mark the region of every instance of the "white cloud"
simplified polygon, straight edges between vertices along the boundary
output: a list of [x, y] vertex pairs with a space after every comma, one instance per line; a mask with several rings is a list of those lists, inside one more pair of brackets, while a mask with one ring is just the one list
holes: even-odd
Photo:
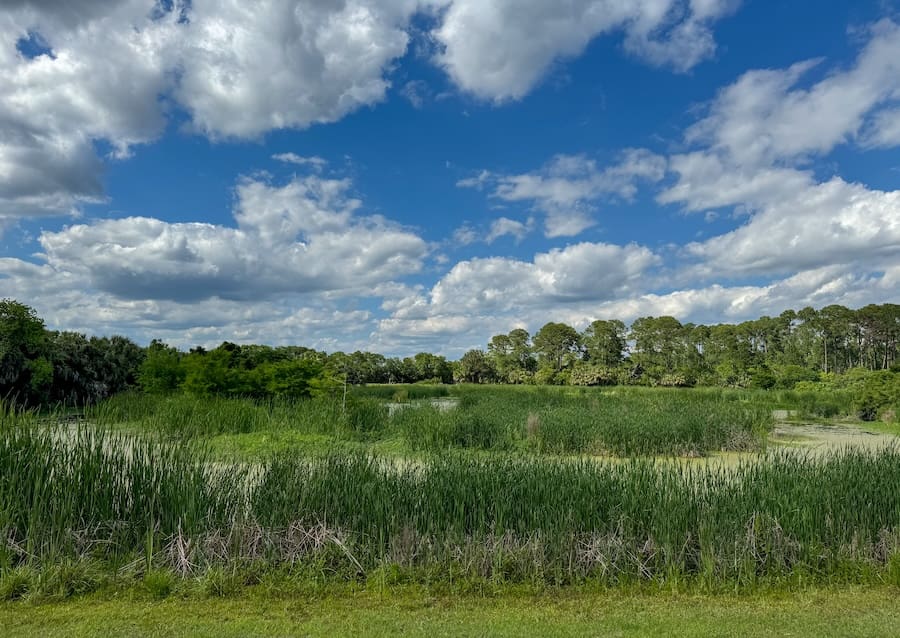
[[508, 235], [514, 237], [516, 241], [520, 241], [531, 231], [533, 224], [533, 219], [529, 218], [526, 223], [504, 217], [500, 217], [492, 222], [490, 229], [485, 239], [489, 244], [501, 237]]
[[[122, 2], [107, 7], [102, 14], [95, 3], [81, 2], [87, 12], [73, 27], [68, 21], [74, 18], [70, 8], [59, 3], [17, 3], [25, 8], [0, 15], [0, 72], [3, 78], [3, 89], [0, 93], [0, 218], [10, 219], [39, 214], [72, 214], [81, 202], [94, 202], [103, 198], [101, 162], [95, 156], [93, 141], [108, 141], [117, 157], [126, 157], [133, 145], [149, 142], [159, 136], [166, 124], [158, 97], [166, 90], [175, 18], [171, 15], [134, 22], [134, 28], [124, 29], [120, 26], [137, 18], [142, 2]], [[35, 31], [53, 52], [28, 59], [17, 50], [16, 43]], [[34, 9], [54, 8], [58, 11], [39, 12]]]
[[400, 94], [409, 101], [412, 106], [417, 109], [421, 109], [430, 95], [430, 90], [426, 82], [419, 80], [413, 80], [407, 82], [400, 91]]
[[882, 303], [900, 294], [900, 266], [882, 264], [875, 270], [868, 270], [863, 266], [849, 269], [843, 266], [828, 266], [806, 271], [761, 286], [727, 286], [716, 284], [700, 288], [688, 288], [662, 294], [649, 293], [598, 305], [591, 316], [616, 317], [626, 321], [649, 315], [670, 315], [685, 321], [704, 323], [737, 322], [754, 319], [764, 315], [775, 316], [788, 309], [799, 309], [806, 306], [821, 307], [832, 304], [839, 304], [854, 308], [873, 303]]
[[617, 31], [625, 32], [626, 49], [654, 64], [686, 70], [713, 54], [715, 47], [709, 28], [710, 23], [733, 10], [738, 2], [711, 0], [685, 2], [681, 0], [572, 0], [563, 3], [540, 0], [452, 0], [447, 8], [439, 25], [431, 34], [441, 48], [434, 59], [460, 88], [481, 98], [499, 102], [523, 97], [538, 83], [555, 61], [580, 55], [589, 42], [599, 35]]
[[123, 299], [191, 302], [215, 297], [234, 300], [263, 300], [290, 293], [365, 294], [367, 288], [420, 270], [427, 248], [425, 242], [419, 237], [378, 217], [363, 217], [355, 214], [360, 202], [347, 196], [348, 181], [310, 177], [296, 178], [280, 188], [257, 181], [245, 181], [237, 188], [236, 228], [200, 223], [168, 223], [157, 219], [138, 217], [99, 221], [71, 226], [57, 232], [43, 232], [39, 238], [46, 267], [82, 281], [88, 287]]
[[710, 107], [709, 115], [687, 131], [688, 142], [708, 144], [710, 148], [730, 158], [741, 167], [766, 166], [785, 160], [803, 160], [807, 155], [827, 153], [838, 145], [858, 138], [867, 118], [892, 100], [900, 99], [900, 27], [887, 19], [872, 26], [869, 40], [851, 68], [832, 72], [808, 88], [797, 87], [798, 82], [821, 64], [821, 60], [801, 62], [782, 70], [759, 70], [747, 72], [735, 83], [722, 90]]
[[549, 309], [554, 306], [577, 303], [587, 300], [600, 301], [622, 296], [645, 284], [641, 281], [649, 269], [659, 264], [659, 258], [648, 249], [634, 244], [623, 246], [599, 243], [581, 243], [536, 254], [531, 262], [502, 257], [478, 258], [459, 262], [424, 295], [417, 293], [395, 302], [390, 307], [393, 315], [382, 323], [382, 327], [402, 325], [415, 332], [434, 325], [435, 317], [459, 316], [472, 318], [493, 313], [506, 313], [529, 308]]
[[99, 335], [125, 334], [146, 344], [155, 337], [183, 348], [195, 346], [213, 347], [226, 340], [241, 343], [263, 343], [273, 345], [301, 345], [334, 351], [338, 349], [367, 349], [371, 344], [369, 336], [373, 329], [372, 315], [368, 311], [345, 307], [321, 294], [285, 294], [273, 299], [256, 299], [251, 302], [217, 297], [195, 300], [187, 303], [166, 299], [131, 299], [90, 288], [81, 274], [62, 271], [48, 265], [39, 266], [12, 259], [0, 259], [0, 275], [5, 293], [24, 300], [37, 309], [51, 329], [70, 330]]
[[301, 344], [331, 351], [339, 349], [377, 349], [370, 336], [375, 328], [371, 311], [361, 307], [360, 298], [371, 297], [389, 302], [410, 296], [418, 290], [402, 283], [403, 278], [420, 271], [429, 248], [422, 238], [378, 216], [360, 215], [360, 202], [349, 195], [350, 181], [298, 176], [280, 186], [246, 179], [237, 186], [233, 227], [202, 223], [172, 223], [144, 217], [94, 221], [40, 234], [41, 253], [35, 256], [36, 262], [0, 257], [0, 286], [6, 295], [25, 300], [36, 308], [52, 328], [78, 330], [94, 334], [127, 334], [145, 342], [157, 337], [179, 346], [214, 345], [224, 340], [276, 344]]
[[689, 244], [686, 249], [689, 254], [702, 259], [702, 269], [712, 274], [736, 274], [783, 273], [834, 264], [869, 263], [900, 254], [900, 191], [883, 192], [869, 189], [859, 184], [850, 184], [836, 177], [827, 182], [809, 186], [784, 199], [770, 201], [744, 225], [733, 231], [700, 243]]
[[191, 114], [194, 127], [212, 137], [256, 137], [273, 129], [304, 128], [316, 123], [334, 122], [358, 108], [382, 101], [389, 84], [384, 75], [390, 62], [405, 53], [409, 39], [405, 26], [417, 7], [417, 0], [345, 0], [341, 2], [295, 2], [287, 0], [264, 0], [250, 4], [239, 0], [193, 0], [181, 60], [181, 80], [175, 95]]
[[325, 159], [317, 156], [304, 157], [292, 152], [277, 154], [272, 155], [272, 159], [280, 162], [304, 166], [311, 166], [313, 169], [318, 171], [323, 169], [328, 163]]
[[[42, 214], [75, 214], [83, 203], [103, 200], [103, 164], [96, 155], [94, 142], [109, 143], [115, 157], [126, 158], [134, 145], [155, 141], [165, 130], [167, 107], [176, 99], [191, 115], [190, 126], [213, 138], [253, 138], [275, 128], [303, 128], [318, 122], [332, 122], [359, 108], [382, 100], [389, 83], [384, 77], [389, 64], [407, 50], [407, 22], [417, 6], [416, 0], [356, 0], [298, 3], [287, 0], [269, 0], [252, 4], [206, 0], [174, 4], [169, 12], [154, 0], [52, 2], [48, 0], [14, 1], [0, 17], [0, 71], [4, 84], [0, 97], [0, 221]], [[30, 58], [17, 51], [18, 41], [37, 38], [51, 53]]]
[[[577, 55], [598, 32], [624, 29], [629, 48], [655, 62], [687, 67], [709, 52], [708, 24], [731, 9], [729, 2], [670, 0], [602, 0], [557, 4], [533, 1], [484, 3], [471, 0], [263, 0], [249, 4], [238, 0], [179, 0], [165, 5], [153, 0], [59, 0], [9, 0], [0, 19], [0, 73], [5, 81], [0, 100], [0, 225], [25, 216], [77, 213], [82, 204], [103, 200], [103, 162], [96, 155], [95, 144], [111, 145], [113, 157], [126, 158], [134, 146], [154, 141], [166, 130], [168, 112], [177, 105], [189, 112], [188, 127], [213, 139], [257, 138], [272, 130], [305, 128], [317, 123], [335, 122], [353, 111], [385, 100], [392, 65], [407, 52], [412, 15], [438, 7], [434, 37], [441, 47], [437, 61], [462, 88], [496, 99], [525, 95], [556, 57]], [[570, 219], [551, 222], [550, 233], [574, 234], [588, 222], [586, 210]], [[30, 38], [45, 44], [51, 54], [30, 58], [17, 51], [17, 42]], [[685, 29], [704, 42], [704, 54], [688, 54], [677, 42]], [[414, 80], [401, 91], [415, 104], [422, 103], [424, 86]]]
[[700, 261], [685, 272], [702, 275], [747, 276], [765, 274], [785, 274], [837, 264], [870, 264], [900, 252], [900, 191], [879, 191], [835, 177], [819, 183], [812, 170], [804, 168], [811, 158], [829, 153], [839, 144], [860, 139], [868, 125], [869, 139], [890, 138], [890, 112], [881, 109], [900, 95], [900, 27], [884, 20], [870, 28], [869, 39], [850, 68], [827, 73], [824, 78], [807, 89], [795, 87], [799, 79], [823, 62], [802, 62], [783, 70], [750, 71], [719, 93], [709, 110], [709, 115], [687, 130], [686, 141], [706, 147], [670, 158], [669, 166], [679, 179], [657, 197], [661, 203], [681, 203], [691, 212], [729, 206], [749, 215], [745, 223], [732, 232], [686, 246], [686, 254]]
[[670, 170], [678, 176], [677, 181], [658, 195], [657, 200], [662, 204], [681, 203], [689, 211], [703, 211], [707, 209], [731, 206], [741, 206], [748, 210], [755, 210], [770, 202], [776, 202], [791, 198], [815, 184], [810, 172], [791, 168], [744, 166], [732, 162], [727, 158], [707, 150], [672, 156], [669, 161]]
[[[414, 348], [434, 348], [452, 356], [458, 356], [471, 347], [484, 348], [492, 335], [522, 326], [533, 333], [548, 321], [562, 321], [582, 330], [593, 320], [615, 318], [628, 322], [642, 316], [672, 315], [683, 322], [705, 323], [736, 322], [754, 319], [764, 315], [775, 316], [788, 309], [797, 309], [807, 306], [821, 307], [836, 303], [853, 308], [897, 298], [900, 293], [900, 265], [888, 259], [869, 271], [865, 265], [843, 266], [827, 266], [802, 272], [764, 285], [729, 286], [720, 284], [680, 289], [663, 293], [641, 292], [638, 287], [619, 297], [605, 299], [601, 296], [560, 303], [551, 297], [531, 296], [505, 304], [497, 302], [496, 296], [487, 297], [480, 303], [455, 305], [450, 302], [439, 304], [420, 295], [413, 295], [391, 306], [392, 315], [378, 322], [378, 329], [372, 343], [394, 350], [410, 350]], [[458, 275], [480, 276], [487, 281], [503, 268], [499, 263]], [[527, 269], [522, 269], [521, 276], [527, 277]], [[521, 289], [514, 288], [513, 293], [522, 293]]]
[[474, 228], [467, 224], [465, 224], [454, 230], [452, 237], [452, 242], [459, 246], [466, 246], [478, 241], [478, 234]]
[[575, 236], [595, 224], [592, 217], [597, 201], [605, 197], [616, 197], [628, 201], [636, 195], [638, 182], [657, 182], [664, 177], [667, 160], [644, 149], [627, 149], [621, 153], [619, 163], [602, 169], [596, 162], [583, 155], [558, 155], [539, 171], [513, 175], [498, 175], [484, 171], [476, 177], [458, 182], [457, 186], [482, 188], [486, 183], [492, 186], [491, 196], [506, 201], [526, 201], [545, 214], [545, 236], [550, 237]]
[[488, 183], [491, 177], [490, 171], [482, 170], [475, 176], [469, 178], [465, 178], [457, 181], [456, 186], [462, 188], [473, 188], [477, 190], [482, 190]]
[[890, 148], [900, 146], [900, 108], [885, 109], [877, 113], [871, 120], [863, 136], [863, 142], [865, 146], [870, 147]]

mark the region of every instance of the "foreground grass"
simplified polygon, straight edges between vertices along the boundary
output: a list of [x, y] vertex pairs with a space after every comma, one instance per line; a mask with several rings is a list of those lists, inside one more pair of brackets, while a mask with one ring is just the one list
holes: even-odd
[[7, 603], [0, 605], [0, 619], [6, 636], [202, 636], [329, 636], [352, 635], [381, 636], [589, 636], [895, 636], [900, 623], [900, 607], [896, 588], [833, 590], [816, 590], [795, 594], [766, 594], [750, 596], [629, 595], [575, 592], [534, 595], [503, 595], [490, 598], [435, 596], [421, 590], [348, 593], [328, 597], [284, 598], [247, 594], [233, 598], [199, 599], [169, 599], [159, 602], [128, 599], [86, 598], [51, 604]]

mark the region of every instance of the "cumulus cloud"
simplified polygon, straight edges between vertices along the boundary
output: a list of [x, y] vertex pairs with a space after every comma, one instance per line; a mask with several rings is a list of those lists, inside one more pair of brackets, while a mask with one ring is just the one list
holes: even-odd
[[377, 216], [356, 215], [360, 202], [348, 196], [349, 181], [309, 177], [295, 178], [282, 187], [248, 179], [238, 187], [235, 214], [236, 228], [203, 223], [171, 223], [144, 217], [104, 220], [70, 226], [58, 232], [43, 232], [39, 238], [46, 267], [79, 279], [94, 289], [124, 299], [193, 302], [214, 297], [231, 300], [262, 300], [290, 293], [364, 294], [367, 288], [420, 270], [427, 248], [423, 239]]
[[286, 294], [274, 298], [246, 301], [213, 297], [185, 303], [168, 299], [133, 299], [90, 288], [82, 273], [60, 270], [58, 266], [38, 265], [14, 259], [0, 259], [0, 280], [4, 293], [29, 302], [45, 319], [51, 329], [70, 330], [100, 335], [125, 334], [146, 344], [155, 337], [183, 348], [197, 346], [212, 347], [226, 340], [241, 343], [264, 343], [274, 345], [304, 345], [330, 351], [341, 349], [365, 349], [371, 346], [369, 336], [373, 329], [371, 313], [339, 302], [321, 294]]
[[[127, 157], [132, 146], [154, 140], [166, 126], [159, 99], [167, 84], [166, 73], [175, 20], [171, 15], [145, 20], [138, 29], [120, 29], [121, 21], [135, 19], [138, 2], [118, 2], [72, 26], [69, 9], [52, 2], [19, 3], [24, 8], [0, 16], [0, 71], [5, 86], [0, 94], [0, 220], [33, 215], [73, 213], [81, 202], [96, 202], [103, 197], [102, 164], [94, 152], [94, 140], [108, 141], [117, 157]], [[36, 30], [51, 52], [28, 58], [17, 49], [17, 43]], [[59, 11], [37, 12], [44, 7]]]
[[[154, 141], [166, 130], [168, 112], [177, 105], [189, 113], [187, 127], [213, 139], [256, 139], [275, 129], [298, 129], [339, 120], [353, 111], [385, 100], [393, 64], [407, 52], [413, 15], [437, 9], [433, 37], [440, 49], [436, 61], [462, 89], [493, 99], [524, 96], [555, 58], [577, 55], [596, 34], [620, 28], [627, 34], [627, 48], [654, 62], [681, 68], [692, 65], [712, 50], [708, 26], [732, 8], [733, 3], [716, 0], [581, 0], [571, 3], [453, 0], [264, 0], [250, 4], [236, 0], [113, 0], [8, 0], [0, 17], [0, 70], [5, 84], [0, 98], [0, 224], [26, 216], [77, 213], [81, 205], [103, 200], [103, 162], [96, 154], [96, 144], [111, 146], [113, 158], [126, 158], [134, 146]], [[399, 92], [420, 107], [428, 90], [421, 82], [412, 81]], [[22, 41], [39, 42], [44, 55], [24, 55], [17, 46]], [[585, 223], [584, 219], [554, 225], [554, 233], [570, 234]], [[702, 51], [689, 52], [678, 42], [686, 32]]]
[[840, 304], [854, 308], [873, 303], [881, 303], [900, 294], [900, 265], [884, 263], [880, 266], [881, 270], [870, 271], [861, 265], [854, 270], [839, 266], [826, 266], [806, 271], [760, 286], [730, 286], [715, 284], [705, 287], [680, 289], [666, 293], [649, 293], [597, 305], [590, 316], [617, 317], [627, 321], [646, 315], [672, 315], [684, 321], [708, 323], [737, 322], [753, 319], [766, 315], [777, 315], [787, 309], [798, 309], [806, 306], [821, 307], [832, 304]]
[[405, 28], [418, 3], [414, 0], [345, 0], [341, 2], [296, 2], [285, 0], [266, 0], [250, 4], [239, 0], [193, 0], [181, 60], [181, 78], [175, 95], [191, 113], [193, 126], [211, 137], [255, 137], [273, 129], [304, 128], [316, 123], [333, 122], [362, 106], [382, 101], [389, 83], [384, 76], [388, 64], [405, 53], [409, 38]]
[[539, 0], [453, 0], [446, 9], [441, 22], [431, 33], [440, 48], [435, 60], [460, 88], [481, 98], [499, 102], [523, 97], [538, 83], [556, 60], [578, 56], [592, 39], [602, 34], [618, 31], [625, 33], [625, 49], [654, 64], [684, 71], [713, 54], [716, 46], [709, 28], [713, 22], [735, 9], [738, 2], [730, 0], [576, 0], [562, 3]]
[[888, 256], [900, 254], [900, 191], [883, 192], [869, 189], [859, 184], [850, 184], [836, 176], [827, 182], [808, 186], [784, 199], [768, 201], [748, 222], [735, 230], [700, 243], [688, 244], [687, 253], [702, 259], [702, 269], [712, 273], [726, 273], [746, 275], [780, 273], [818, 267], [830, 264], [870, 263]]
[[718, 284], [678, 289], [667, 292], [645, 292], [635, 289], [612, 299], [588, 298], [561, 304], [551, 297], [535, 298], [533, 303], [513, 303], [506, 305], [491, 303], [456, 308], [451, 304], [437, 305], [421, 295], [412, 295], [391, 306], [394, 311], [390, 317], [380, 321], [372, 342], [393, 349], [407, 349], [432, 345], [455, 357], [473, 347], [484, 348], [492, 335], [522, 327], [533, 333], [548, 321], [563, 321], [582, 331], [592, 320], [615, 318], [628, 322], [642, 316], [672, 315], [683, 322], [708, 323], [739, 322], [806, 306], [821, 307], [835, 303], [855, 308], [900, 296], [900, 265], [888, 259], [871, 271], [861, 264], [849, 269], [843, 266], [826, 266], [801, 272], [766, 284], [733, 286]]
[[[304, 3], [276, 0], [253, 4], [204, 0], [164, 5], [152, 0], [54, 2], [50, 0], [14, 0], [0, 16], [0, 70], [5, 82], [0, 98], [0, 221], [42, 214], [74, 214], [82, 204], [103, 199], [103, 163], [96, 155], [95, 142], [108, 143], [115, 158], [127, 158], [133, 146], [155, 140], [165, 131], [167, 104], [176, 99], [191, 115], [190, 126], [212, 138], [253, 138], [273, 129], [306, 127], [317, 122], [332, 122], [361, 107], [382, 100], [389, 83], [384, 77], [389, 63], [405, 53], [408, 37], [405, 28], [418, 3], [414, 0], [356, 0]], [[47, 53], [30, 57], [18, 51], [19, 42], [39, 41]]]
[[578, 303], [588, 300], [595, 302], [619, 297], [641, 286], [641, 279], [649, 269], [659, 264], [659, 257], [647, 248], [633, 244], [622, 246], [599, 243], [581, 243], [536, 254], [531, 262], [502, 257], [480, 258], [459, 262], [424, 295], [417, 293], [395, 301], [388, 307], [393, 314], [380, 322], [381, 332], [423, 335], [458, 330], [465, 326], [476, 326], [485, 316], [539, 309], [545, 312], [551, 307]]
[[868, 40], [851, 67], [833, 71], [808, 88], [797, 88], [798, 81], [823, 61], [801, 62], [782, 70], [750, 71], [721, 91], [709, 108], [709, 114], [686, 131], [686, 142], [703, 148], [670, 158], [669, 166], [678, 180], [658, 196], [660, 203], [680, 203], [690, 212], [730, 206], [749, 215], [746, 222], [732, 232], [686, 246], [685, 253], [699, 262], [687, 271], [695, 274], [740, 276], [782, 274], [823, 267], [830, 264], [872, 264], [888, 255], [900, 255], [900, 191], [879, 191], [835, 176], [820, 182], [806, 165], [812, 158], [825, 155], [841, 144], [857, 140], [866, 145], [891, 140], [891, 101], [900, 97], [900, 26], [885, 20], [871, 27]]
[[602, 168], [593, 160], [584, 155], [558, 155], [542, 168], [534, 172], [510, 175], [496, 175], [483, 170], [478, 176], [458, 182], [457, 186], [481, 188], [490, 183], [492, 197], [509, 202], [531, 202], [534, 208], [545, 214], [545, 235], [549, 237], [574, 236], [594, 225], [593, 214], [597, 201], [605, 197], [615, 197], [625, 200], [634, 198], [639, 182], [658, 182], [665, 174], [667, 160], [644, 149], [625, 149], [617, 164]]
[[314, 174], [275, 185], [256, 179], [241, 180], [236, 189], [233, 226], [198, 223], [171, 223], [148, 217], [96, 220], [39, 235], [42, 250], [32, 261], [0, 257], [0, 284], [5, 294], [28, 301], [56, 328], [79, 330], [93, 334], [125, 333], [145, 342], [158, 337], [180, 346], [214, 345], [224, 340], [277, 344], [302, 344], [332, 351], [339, 349], [377, 349], [371, 338], [374, 328], [371, 311], [361, 307], [360, 298], [369, 297], [390, 301], [407, 297], [417, 290], [402, 283], [403, 278], [420, 271], [429, 248], [423, 239], [381, 216], [360, 214], [361, 202], [350, 195], [352, 185], [348, 180], [326, 179]]
[[[868, 41], [851, 68], [829, 72], [825, 78], [806, 88], [797, 86], [800, 80], [822, 64], [821, 60], [799, 62], [784, 70], [756, 70], [745, 73], [738, 81], [722, 90], [713, 103], [707, 116], [687, 131], [687, 142], [705, 144], [743, 166], [769, 165], [786, 160], [802, 160], [806, 155], [827, 153], [840, 144], [857, 139], [870, 116], [879, 114], [879, 109], [900, 98], [900, 26], [885, 19], [871, 27]], [[890, 115], [881, 114], [886, 124]]]

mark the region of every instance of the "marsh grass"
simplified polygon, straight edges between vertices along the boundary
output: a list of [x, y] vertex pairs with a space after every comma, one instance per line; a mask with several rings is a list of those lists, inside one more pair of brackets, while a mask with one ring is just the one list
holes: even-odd
[[[347, 399], [323, 398], [308, 400], [260, 400], [214, 397], [199, 399], [184, 395], [161, 396], [121, 395], [91, 408], [86, 417], [99, 425], [151, 431], [186, 440], [213, 436], [287, 432], [328, 436], [336, 440], [379, 441], [400, 436], [411, 451], [433, 451], [455, 448], [558, 454], [605, 454], [625, 457], [660, 455], [701, 456], [713, 451], [755, 451], [763, 449], [773, 423], [770, 405], [745, 395], [712, 390], [620, 390], [454, 386], [455, 406], [444, 410], [419, 397], [440, 396], [448, 391], [445, 386], [377, 386], [355, 389]], [[390, 413], [385, 397], [388, 389], [402, 393], [407, 405]]]
[[[32, 589], [67, 596], [101, 586], [106, 573], [152, 573], [155, 569], [203, 579], [209, 595], [227, 594], [250, 574], [285, 569], [315, 574], [318, 579], [363, 580], [388, 573], [428, 582], [470, 578], [494, 581], [566, 584], [595, 580], [612, 585], [634, 582], [678, 582], [688, 579], [717, 584], [751, 584], [761, 579], [806, 577], [815, 582], [894, 582], [900, 575], [900, 451], [896, 448], [868, 452], [845, 450], [816, 458], [782, 451], [726, 467], [662, 462], [647, 458], [618, 461], [445, 452], [402, 464], [363, 454], [336, 453], [313, 459], [279, 454], [259, 466], [211, 463], [203, 446], [185, 440], [130, 436], [87, 427], [57, 431], [36, 425], [31, 415], [6, 411], [0, 419], [0, 594], [13, 599]], [[489, 410], [474, 398], [463, 407]], [[536, 436], [546, 436], [543, 416]]]
[[655, 389], [651, 391], [604, 392], [599, 390], [517, 389], [497, 389], [493, 391], [462, 389], [458, 406], [453, 410], [443, 412], [425, 407], [400, 411], [394, 417], [394, 423], [412, 450], [435, 450], [455, 447], [494, 450], [520, 449], [549, 454], [607, 454], [625, 457], [661, 455], [700, 456], [712, 451], [755, 451], [764, 449], [766, 436], [773, 425], [770, 408], [714, 392]]

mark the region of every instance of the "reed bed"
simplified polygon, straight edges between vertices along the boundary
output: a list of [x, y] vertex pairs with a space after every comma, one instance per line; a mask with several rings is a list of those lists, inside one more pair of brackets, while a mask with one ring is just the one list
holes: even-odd
[[380, 400], [353, 397], [348, 400], [328, 397], [316, 399], [263, 399], [212, 397], [197, 398], [186, 394], [176, 394], [163, 396], [129, 393], [120, 395], [88, 408], [85, 415], [87, 419], [103, 427], [126, 425], [136, 429], [160, 433], [188, 440], [225, 434], [245, 434], [289, 429], [308, 434], [321, 434], [344, 438], [387, 430], [389, 411]]
[[[302, 400], [259, 400], [215, 397], [200, 399], [185, 395], [158, 396], [122, 395], [88, 409], [87, 418], [103, 426], [129, 424], [134, 428], [189, 439], [227, 434], [242, 434], [288, 430], [305, 434], [325, 435], [340, 439], [375, 440], [400, 437], [411, 451], [435, 451], [458, 448], [555, 454], [606, 454], [624, 457], [661, 455], [700, 456], [714, 450], [755, 451], [765, 448], [766, 436], [772, 425], [771, 407], [733, 393], [694, 390], [610, 391], [545, 388], [453, 388], [456, 403], [451, 409], [435, 407], [427, 397], [390, 412], [386, 400], [365, 395], [388, 386], [355, 390], [349, 397]], [[434, 390], [434, 386], [404, 386], [410, 389]]]
[[750, 451], [764, 449], [766, 436], [773, 424], [771, 408], [717, 393], [657, 389], [650, 392], [531, 390], [508, 389], [491, 391], [462, 391], [457, 409], [445, 412], [427, 407], [399, 412], [395, 417], [395, 425], [413, 450], [435, 450], [456, 447], [495, 450], [525, 449], [534, 452], [556, 454], [609, 454], [623, 457], [661, 455], [699, 456], [717, 450]]
[[789, 453], [772, 454], [728, 468], [659, 462], [649, 459], [609, 462], [514, 455], [478, 456], [456, 453], [431, 456], [414, 463], [389, 462], [367, 455], [333, 455], [316, 459], [273, 457], [259, 467], [210, 463], [202, 448], [190, 442], [119, 435], [81, 428], [63, 432], [37, 427], [28, 415], [3, 414], [0, 426], [0, 575], [25, 566], [40, 569], [73, 560], [97, 561], [111, 569], [165, 567], [187, 575], [249, 563], [261, 569], [311, 569], [325, 578], [370, 579], [389, 572], [428, 582], [474, 577], [508, 582], [531, 581], [560, 584], [597, 580], [607, 583], [700, 579], [713, 583], [749, 583], [801, 573], [813, 581], [900, 580], [900, 449], [837, 452], [818, 459]]

